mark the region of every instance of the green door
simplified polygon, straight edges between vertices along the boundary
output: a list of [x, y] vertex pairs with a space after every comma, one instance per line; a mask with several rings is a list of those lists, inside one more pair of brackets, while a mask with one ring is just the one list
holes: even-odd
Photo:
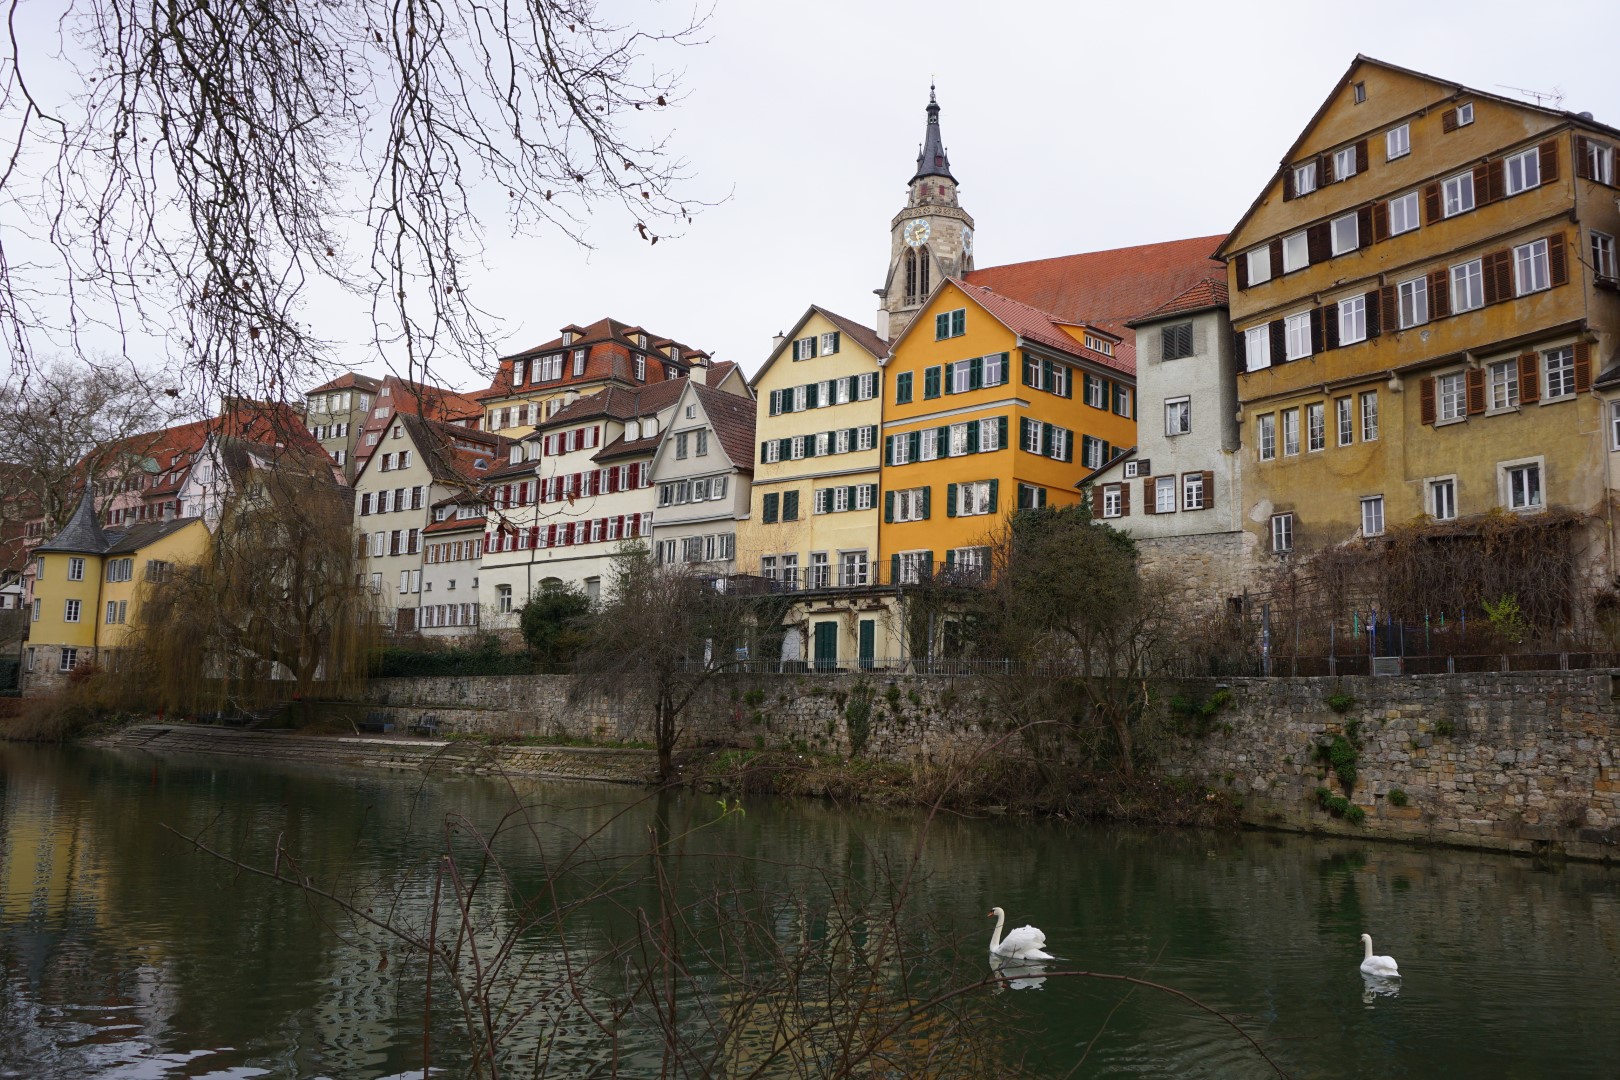
[[837, 660], [838, 623], [833, 621], [816, 622], [814, 633], [814, 657], [816, 671], [836, 671]]
[[859, 662], [861, 670], [870, 670], [874, 667], [875, 653], [875, 620], [860, 620], [859, 625]]

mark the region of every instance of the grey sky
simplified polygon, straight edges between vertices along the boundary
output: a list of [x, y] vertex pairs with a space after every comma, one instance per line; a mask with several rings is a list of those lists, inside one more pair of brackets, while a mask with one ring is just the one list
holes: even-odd
[[[649, 247], [617, 218], [590, 233], [596, 249], [582, 251], [561, 236], [505, 237], [498, 217], [487, 222], [492, 241], [471, 286], [481, 307], [503, 320], [503, 352], [547, 340], [563, 325], [612, 315], [757, 370], [775, 334], [814, 301], [870, 325], [888, 254], [888, 220], [901, 207], [923, 129], [929, 78], [937, 80], [942, 124], [964, 207], [976, 218], [976, 258], [980, 266], [1227, 231], [1236, 222], [1287, 147], [1357, 52], [1503, 94], [1505, 85], [1563, 93], [1562, 106], [1620, 125], [1620, 67], [1609, 58], [1620, 33], [1620, 9], [1612, 3], [1310, 4], [873, 2], [828, 0], [806, 6], [748, 0], [717, 0], [710, 44], [662, 58], [685, 65], [688, 98], [671, 114], [676, 146], [697, 172], [688, 195], [731, 199], [699, 216], [685, 236]], [[321, 332], [353, 342], [350, 366], [378, 372], [365, 311], [322, 296], [309, 311]], [[442, 367], [443, 380], [465, 389], [487, 384], [469, 365]], [[674, 22], [683, 8], [652, 4], [653, 17]]]

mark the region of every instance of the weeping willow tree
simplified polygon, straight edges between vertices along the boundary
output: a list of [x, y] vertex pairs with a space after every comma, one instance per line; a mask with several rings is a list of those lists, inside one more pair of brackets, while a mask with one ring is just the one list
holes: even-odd
[[224, 464], [231, 480], [209, 553], [199, 564], [176, 567], [168, 581], [149, 585], [136, 643], [156, 706], [183, 711], [226, 707], [249, 708], [274, 700], [308, 698], [317, 681], [327, 693], [345, 693], [364, 680], [368, 658], [379, 637], [375, 600], [364, 581], [352, 525], [352, 492], [335, 481], [329, 466], [316, 456], [281, 449], [264, 456], [259, 448], [237, 444], [224, 447]]

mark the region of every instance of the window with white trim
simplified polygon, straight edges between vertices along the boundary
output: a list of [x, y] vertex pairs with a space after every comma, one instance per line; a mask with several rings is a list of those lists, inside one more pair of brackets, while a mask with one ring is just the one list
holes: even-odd
[[1519, 405], [1518, 363], [1515, 358], [1489, 365], [1488, 372], [1489, 398], [1491, 411], [1514, 409]]
[[1394, 160], [1410, 153], [1410, 125], [1404, 123], [1386, 132], [1386, 160]]
[[1306, 312], [1284, 317], [1286, 358], [1291, 361], [1311, 356], [1311, 337], [1310, 314]]
[[1335, 399], [1337, 430], [1337, 444], [1342, 447], [1352, 445], [1354, 432], [1352, 399], [1348, 396]]
[[1178, 436], [1190, 433], [1190, 396], [1165, 400], [1165, 436]]
[[1317, 188], [1317, 164], [1314, 160], [1294, 167], [1294, 188], [1296, 196], [1300, 196], [1314, 192]]
[[1122, 516], [1123, 510], [1123, 486], [1118, 484], [1112, 484], [1103, 486], [1102, 493], [1103, 518], [1117, 518]]
[[64, 603], [64, 621], [70, 623], [78, 623], [80, 619], [82, 607], [82, 602], [78, 599], [67, 599]]
[[1543, 400], [1559, 399], [1574, 396], [1575, 388], [1574, 349], [1570, 345], [1548, 350], [1543, 353], [1543, 368], [1544, 374], [1542, 394]]
[[1451, 267], [1449, 277], [1449, 300], [1452, 313], [1457, 314], [1481, 308], [1484, 304], [1482, 269], [1482, 260], [1475, 259]]
[[1154, 509], [1156, 514], [1163, 514], [1177, 512], [1177, 478], [1173, 476], [1155, 477], [1154, 488], [1155, 505]]
[[894, 584], [916, 584], [931, 577], [933, 568], [929, 560], [929, 553], [924, 551], [897, 552], [899, 567], [899, 580]]
[[1360, 394], [1361, 440], [1364, 442], [1377, 440], [1379, 436], [1379, 408], [1377, 391], [1367, 391]]
[[1342, 346], [1360, 342], [1366, 339], [1366, 301], [1364, 293], [1337, 302], [1337, 310], [1339, 325], [1339, 344]]
[[869, 583], [869, 563], [867, 550], [860, 550], [840, 552], [840, 584], [846, 587], [853, 586], [863, 586]]
[[1245, 257], [1247, 261], [1248, 281], [1251, 286], [1266, 282], [1272, 277], [1272, 270], [1269, 246], [1262, 246], [1246, 253]]
[[1454, 421], [1464, 419], [1466, 415], [1466, 386], [1464, 373], [1459, 371], [1443, 374], [1436, 377], [1435, 389], [1436, 397], [1436, 416], [1438, 422]]
[[1335, 257], [1355, 250], [1359, 245], [1358, 215], [1354, 211], [1331, 220], [1331, 250]]
[[70, 672], [76, 669], [78, 648], [66, 647], [60, 650], [59, 659], [59, 672]]
[[1206, 491], [1206, 475], [1202, 472], [1185, 473], [1182, 479], [1183, 501], [1183, 510], [1203, 510], [1208, 504], [1210, 492]]
[[1454, 520], [1457, 516], [1456, 489], [1456, 479], [1451, 477], [1430, 480], [1426, 486], [1426, 510], [1431, 517], [1437, 520]]
[[1531, 148], [1506, 159], [1504, 164], [1505, 186], [1506, 194], [1510, 196], [1540, 185], [1539, 163], [1540, 159], [1540, 148]]
[[908, 522], [925, 520], [926, 516], [927, 488], [915, 488], [895, 491], [894, 520], [898, 522]]
[[1365, 497], [1360, 500], [1362, 535], [1368, 537], [1381, 535], [1384, 530], [1384, 500], [1382, 495]]
[[1505, 504], [1508, 509], [1518, 511], [1539, 509], [1543, 507], [1542, 475], [1542, 462], [1536, 461], [1512, 463], [1499, 466]]
[[1548, 241], [1544, 238], [1517, 246], [1513, 249], [1515, 273], [1516, 295], [1522, 295], [1550, 288], [1550, 275], [1548, 259]]
[[1401, 329], [1411, 328], [1426, 323], [1428, 319], [1427, 277], [1420, 277], [1397, 283], [1398, 324]]
[[1256, 441], [1259, 460], [1265, 461], [1274, 460], [1276, 456], [1276, 441], [1275, 414], [1263, 414], [1257, 418], [1257, 437]]
[[1609, 402], [1609, 416], [1611, 440], [1611, 450], [1620, 451], [1620, 400]]
[[1357, 173], [1357, 148], [1353, 145], [1334, 152], [1333, 178], [1337, 181], [1342, 181], [1349, 178]]
[[1250, 371], [1261, 370], [1270, 367], [1270, 340], [1269, 327], [1266, 323], [1259, 326], [1250, 328], [1244, 332], [1245, 352], [1245, 370]]
[[1475, 209], [1474, 177], [1471, 170], [1445, 179], [1442, 183], [1443, 216], [1448, 218]]
[[1294, 456], [1300, 454], [1300, 418], [1298, 407], [1281, 410], [1283, 447], [1283, 455], [1288, 456]]
[[1284, 554], [1293, 551], [1294, 535], [1294, 515], [1290, 513], [1272, 515], [1270, 520], [1271, 552], [1278, 554]]
[[1319, 451], [1325, 449], [1326, 442], [1325, 431], [1325, 403], [1310, 403], [1305, 407], [1306, 421], [1307, 449], [1311, 451]]
[[820, 335], [820, 351], [822, 355], [831, 355], [840, 351], [840, 334], [836, 331], [831, 332], [825, 332]]
[[956, 513], [958, 517], [985, 515], [991, 513], [991, 480], [964, 482], [956, 485], [957, 500]]
[[1459, 127], [1468, 125], [1474, 123], [1474, 106], [1472, 102], [1469, 102], [1458, 105], [1456, 113], [1456, 122]]
[[1597, 277], [1614, 279], [1617, 275], [1616, 243], [1614, 236], [1594, 231], [1589, 233], [1592, 270]]
[[1389, 235], [1394, 236], [1418, 229], [1421, 222], [1420, 218], [1419, 195], [1416, 191], [1390, 199], [1388, 203], [1388, 215]]
[[1283, 237], [1283, 274], [1304, 268], [1309, 265], [1308, 245], [1306, 232], [1302, 230]]
[[67, 579], [71, 581], [80, 581], [84, 580], [84, 576], [86, 560], [81, 557], [71, 557], [68, 561], [69, 564], [68, 569]]

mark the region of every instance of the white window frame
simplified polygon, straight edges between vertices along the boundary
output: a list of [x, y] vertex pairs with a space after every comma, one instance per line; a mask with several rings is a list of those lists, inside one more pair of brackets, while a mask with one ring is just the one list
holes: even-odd
[[1421, 276], [1397, 283], [1397, 320], [1399, 329], [1409, 329], [1424, 325], [1429, 321], [1428, 314], [1427, 277]]
[[1102, 516], [1106, 519], [1123, 517], [1123, 486], [1119, 484], [1110, 484], [1103, 487], [1101, 495], [1102, 499]]
[[1317, 179], [1317, 164], [1314, 160], [1294, 167], [1294, 187], [1296, 198], [1316, 191], [1318, 187]]
[[1178, 478], [1173, 475], [1156, 477], [1154, 481], [1154, 514], [1164, 514], [1177, 512], [1178, 506]]
[[1589, 230], [1589, 247], [1593, 272], [1596, 276], [1613, 279], [1617, 277], [1617, 268], [1616, 243], [1615, 236], [1593, 230]]
[[1310, 312], [1303, 312], [1284, 317], [1285, 334], [1285, 351], [1287, 361], [1293, 361], [1306, 358], [1312, 355]]
[[1269, 324], [1263, 324], [1245, 330], [1245, 371], [1261, 371], [1271, 366]]
[[1456, 116], [1457, 127], [1466, 126], [1474, 122], [1474, 105], [1471, 101], [1457, 105]]
[[1382, 535], [1385, 528], [1385, 511], [1384, 498], [1382, 494], [1360, 498], [1361, 518], [1361, 533], [1365, 538]]
[[1333, 153], [1334, 168], [1333, 168], [1335, 182], [1343, 181], [1357, 174], [1357, 154], [1355, 144], [1338, 150]]
[[85, 572], [86, 560], [82, 557], [69, 557], [68, 564], [67, 580], [72, 581], [83, 581]]
[[1325, 417], [1325, 402], [1316, 402], [1305, 405], [1306, 452], [1317, 452], [1326, 449]]
[[1472, 211], [1476, 206], [1474, 186], [1474, 176], [1471, 170], [1447, 178], [1442, 181], [1442, 216], [1448, 218]]
[[1389, 199], [1387, 210], [1390, 237], [1417, 230], [1421, 224], [1421, 211], [1419, 193], [1415, 191]]
[[1282, 273], [1288, 273], [1305, 268], [1310, 265], [1308, 242], [1305, 230], [1300, 231], [1284, 236], [1282, 240]]
[[1339, 322], [1339, 345], [1343, 346], [1366, 341], [1366, 299], [1363, 293], [1339, 301], [1337, 307], [1337, 315]]
[[1191, 434], [1191, 418], [1190, 414], [1191, 402], [1190, 395], [1169, 399], [1164, 402], [1165, 414], [1165, 436], [1172, 437]]
[[986, 480], [957, 483], [956, 488], [957, 503], [956, 512], [957, 517], [980, 516], [991, 513], [990, 492], [991, 481]]
[[1258, 460], [1263, 461], [1276, 460], [1276, 423], [1275, 414], [1268, 413], [1257, 416], [1256, 425], [1256, 445]]
[[914, 488], [895, 491], [894, 522], [900, 523], [926, 520], [924, 516], [925, 488]]
[[69, 598], [64, 601], [64, 614], [63, 621], [67, 623], [77, 623], [81, 621], [82, 609], [82, 600], [75, 598]]
[[1504, 188], [1506, 196], [1512, 196], [1540, 186], [1541, 182], [1539, 167], [1540, 151], [1536, 146], [1506, 158], [1503, 164]]
[[1205, 509], [1209, 504], [1210, 492], [1206, 491], [1205, 474], [1202, 471], [1184, 474], [1182, 478], [1182, 510], [1192, 511]]
[[[1455, 520], [1458, 516], [1457, 505], [1457, 477], [1453, 475], [1428, 478], [1425, 482], [1425, 512], [1433, 519], [1439, 521]], [[1440, 497], [1444, 491], [1444, 498]]]
[[1331, 249], [1333, 257], [1356, 251], [1360, 242], [1358, 216], [1356, 212], [1351, 212], [1332, 219], [1330, 223]]
[[1435, 411], [1437, 425], [1466, 420], [1466, 373], [1460, 370], [1436, 375], [1435, 390]]
[[1450, 266], [1448, 295], [1450, 308], [1454, 315], [1484, 307], [1482, 259], [1475, 259]]
[[1516, 410], [1520, 403], [1519, 371], [1516, 357], [1492, 363], [1487, 366], [1487, 395], [1488, 412], [1494, 413]]
[[1270, 519], [1270, 532], [1271, 550], [1273, 554], [1286, 554], [1293, 551], [1294, 541], [1294, 513], [1273, 514]]
[[1513, 247], [1515, 296], [1522, 296], [1551, 288], [1548, 240], [1543, 238]]
[[1285, 457], [1297, 456], [1300, 452], [1300, 410], [1298, 406], [1280, 410], [1281, 424], [1282, 452]]
[[1404, 123], [1386, 131], [1386, 161], [1392, 161], [1407, 155], [1411, 152], [1409, 123]]
[[1609, 421], [1611, 440], [1610, 451], [1620, 451], [1620, 399], [1609, 402]]
[[1272, 276], [1272, 271], [1269, 244], [1251, 250], [1246, 253], [1248, 281], [1250, 286], [1258, 285], [1270, 280]]
[[1363, 442], [1377, 441], [1379, 434], [1379, 412], [1378, 391], [1372, 390], [1359, 393], [1360, 437]]
[[1347, 395], [1335, 399], [1337, 439], [1337, 445], [1342, 447], [1352, 445], [1354, 440], [1354, 413], [1353, 398]]
[[[1514, 512], [1532, 512], [1544, 509], [1546, 504], [1545, 487], [1545, 462], [1542, 456], [1497, 463], [1500, 501], [1503, 507]], [[1525, 497], [1525, 501], [1515, 501], [1521, 492]], [[1533, 501], [1528, 498], [1533, 493]]]
[[[1561, 346], [1541, 351], [1541, 399], [1543, 403], [1566, 400], [1575, 397], [1575, 366], [1573, 346]], [[1555, 388], [1555, 375], [1558, 384]]]

